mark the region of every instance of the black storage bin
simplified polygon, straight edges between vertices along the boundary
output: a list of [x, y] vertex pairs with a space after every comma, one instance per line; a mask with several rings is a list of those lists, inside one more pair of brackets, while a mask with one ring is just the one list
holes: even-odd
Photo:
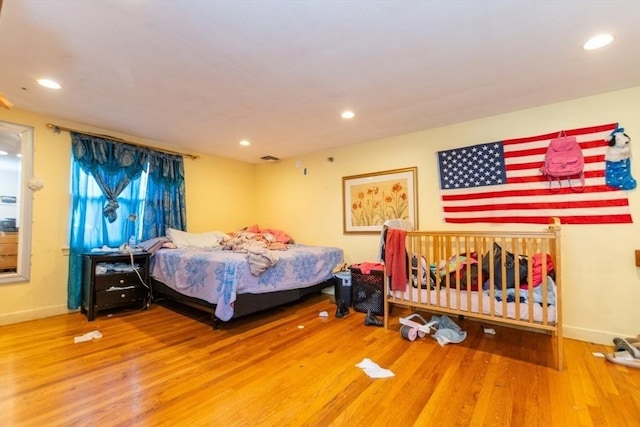
[[334, 293], [336, 301], [340, 300], [344, 301], [345, 305], [350, 308], [351, 304], [352, 288], [352, 284], [351, 273], [348, 271], [341, 271], [334, 274]]
[[355, 311], [366, 313], [368, 310], [373, 314], [380, 315], [384, 315], [384, 273], [380, 270], [373, 270], [368, 274], [363, 273], [358, 267], [350, 267], [351, 275], [352, 299], [352, 304]]

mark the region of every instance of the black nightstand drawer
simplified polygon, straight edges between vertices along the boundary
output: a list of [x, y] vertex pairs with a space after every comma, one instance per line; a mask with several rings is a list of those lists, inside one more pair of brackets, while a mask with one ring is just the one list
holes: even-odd
[[96, 308], [99, 310], [110, 308], [121, 305], [126, 305], [138, 301], [142, 301], [146, 295], [146, 289], [140, 285], [136, 286], [132, 285], [123, 289], [115, 289], [96, 292], [95, 301]]
[[[106, 290], [112, 287], [125, 287], [133, 285], [140, 286], [140, 279], [134, 271], [123, 273], [117, 273], [95, 274], [95, 291], [99, 291]], [[140, 277], [145, 277], [144, 269], [139, 269]]]

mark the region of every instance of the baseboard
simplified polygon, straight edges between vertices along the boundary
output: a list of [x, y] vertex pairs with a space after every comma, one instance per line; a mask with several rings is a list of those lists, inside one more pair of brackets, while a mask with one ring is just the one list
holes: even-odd
[[69, 310], [64, 304], [59, 306], [51, 306], [30, 310], [17, 312], [0, 314], [0, 325], [7, 325], [59, 315], [66, 314], [77, 311], [78, 310]]
[[640, 331], [630, 332], [617, 332], [603, 331], [587, 329], [564, 325], [563, 332], [563, 337], [582, 341], [605, 345], [613, 346], [613, 339], [617, 337], [632, 337], [637, 335]]

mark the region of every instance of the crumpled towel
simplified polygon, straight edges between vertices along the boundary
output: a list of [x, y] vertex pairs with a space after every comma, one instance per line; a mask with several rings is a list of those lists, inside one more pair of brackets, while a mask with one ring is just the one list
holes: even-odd
[[374, 378], [387, 378], [395, 376], [393, 372], [387, 369], [382, 368], [374, 362], [367, 358], [365, 358], [359, 363], [354, 366], [361, 368], [369, 377]]
[[84, 342], [89, 341], [93, 339], [97, 339], [102, 338], [102, 334], [98, 331], [94, 330], [83, 335], [74, 337], [74, 343]]

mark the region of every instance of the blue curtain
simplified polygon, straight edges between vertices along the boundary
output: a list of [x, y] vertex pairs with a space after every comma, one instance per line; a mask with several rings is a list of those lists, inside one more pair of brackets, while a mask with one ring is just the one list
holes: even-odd
[[148, 156], [148, 149], [72, 132], [72, 205], [70, 231], [70, 244], [68, 290], [68, 308], [75, 309], [79, 307], [82, 301], [82, 255], [92, 248], [105, 246], [116, 247], [127, 241], [129, 236], [134, 233], [134, 222], [142, 208], [142, 201], [140, 197], [140, 176], [147, 162]]
[[107, 220], [113, 223], [117, 218], [117, 210], [119, 206], [117, 198], [131, 180], [138, 179], [147, 162], [148, 150], [144, 148], [122, 143], [118, 143], [109, 140], [88, 135], [71, 132], [72, 140], [72, 150], [74, 158], [85, 172], [93, 176], [108, 200], [102, 211]]
[[151, 151], [149, 157], [148, 179], [143, 218], [143, 229], [142, 236], [143, 240], [166, 235], [166, 228], [172, 228], [186, 231], [185, 187], [184, 180], [184, 164], [181, 156]]

